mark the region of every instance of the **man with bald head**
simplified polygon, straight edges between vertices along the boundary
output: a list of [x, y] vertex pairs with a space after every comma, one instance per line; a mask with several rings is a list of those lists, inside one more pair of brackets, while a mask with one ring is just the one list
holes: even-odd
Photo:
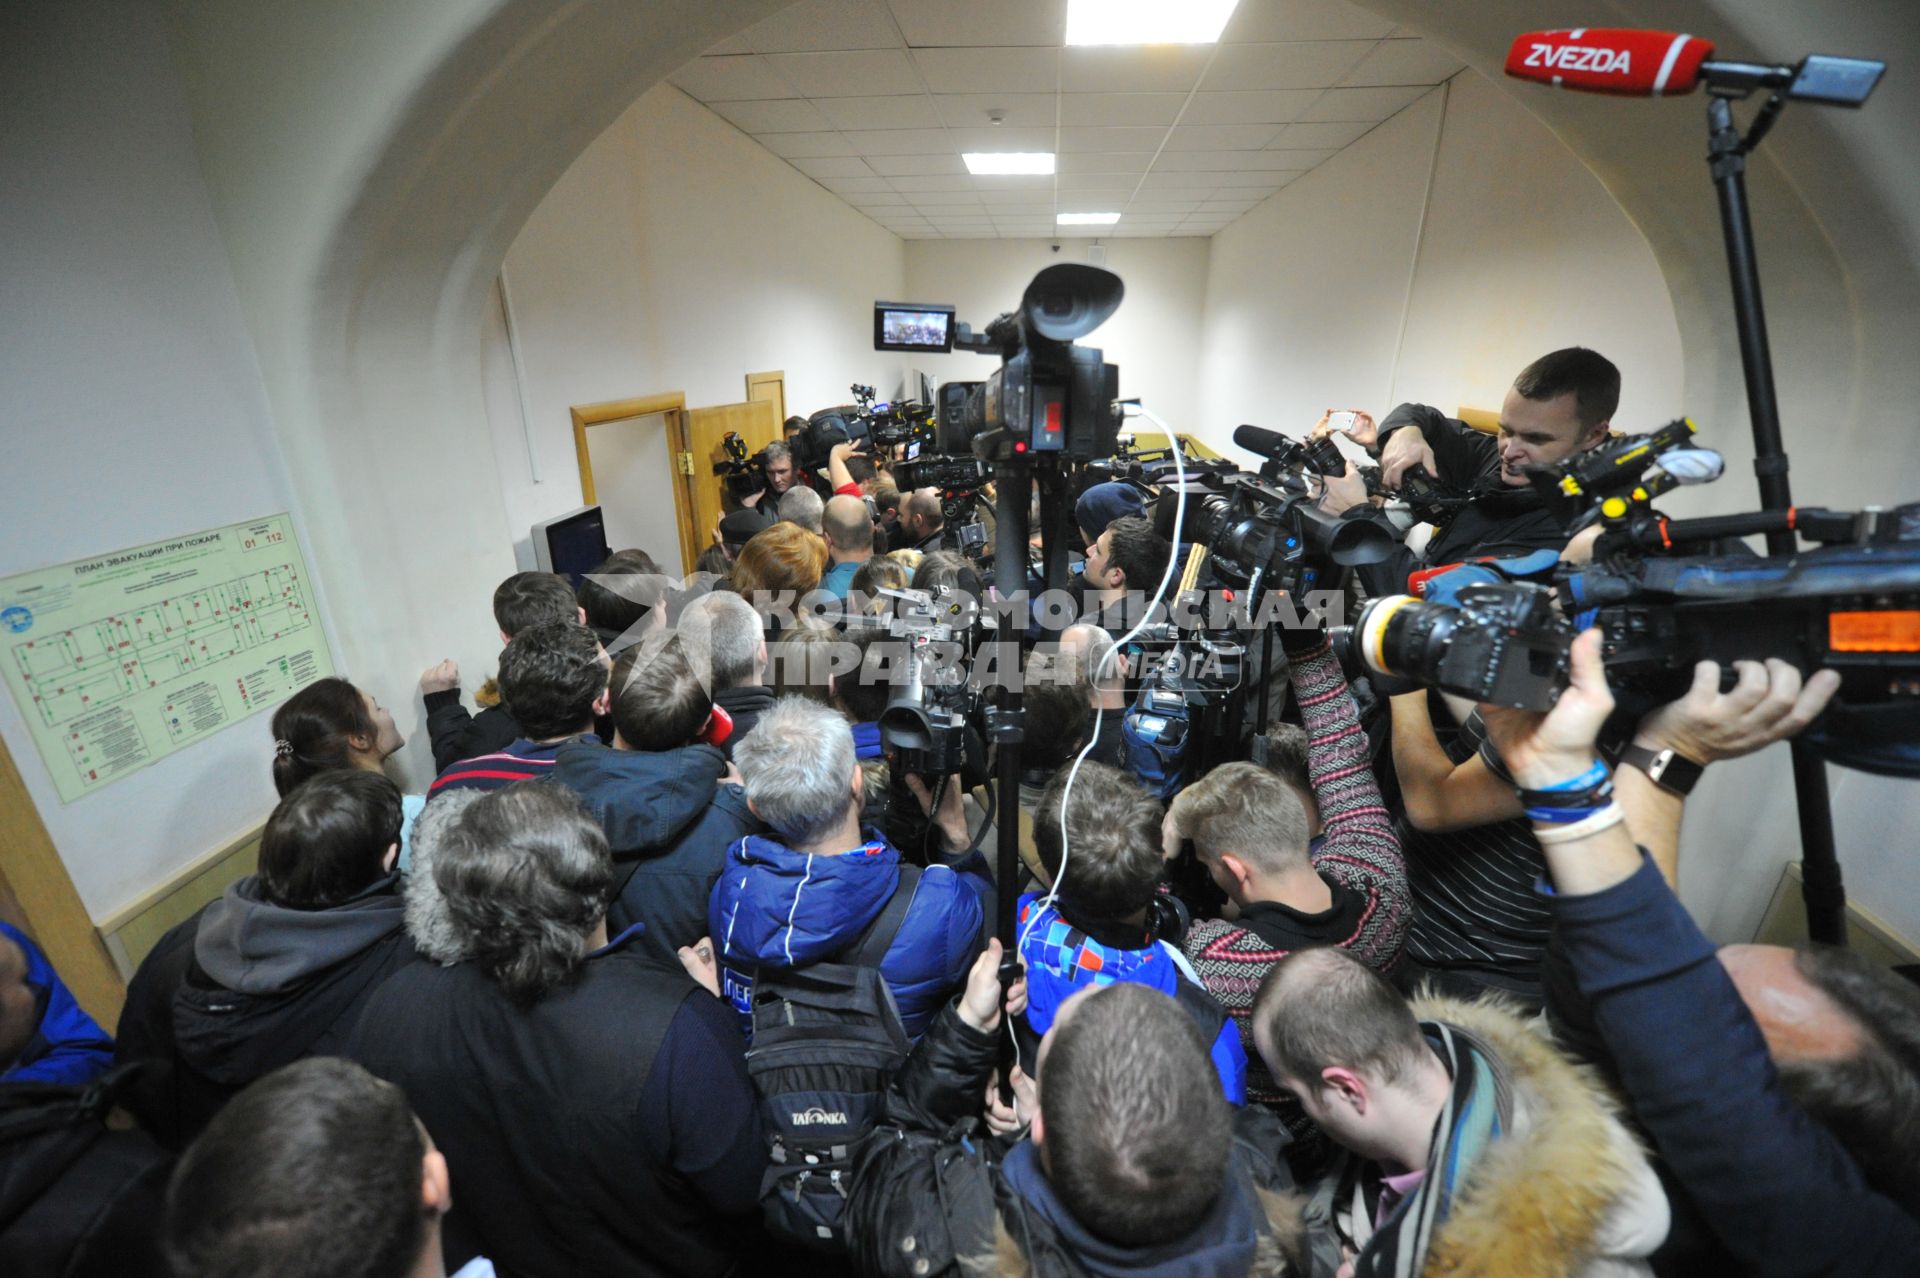
[[944, 515], [939, 495], [933, 487], [915, 489], [902, 503], [900, 521], [904, 537], [912, 548], [924, 553], [942, 548], [942, 542], [945, 532]]
[[874, 553], [873, 527], [865, 501], [858, 497], [842, 494], [831, 498], [826, 504], [822, 522], [822, 531], [829, 553], [830, 567], [821, 580], [821, 589], [843, 600], [847, 597], [853, 577]]

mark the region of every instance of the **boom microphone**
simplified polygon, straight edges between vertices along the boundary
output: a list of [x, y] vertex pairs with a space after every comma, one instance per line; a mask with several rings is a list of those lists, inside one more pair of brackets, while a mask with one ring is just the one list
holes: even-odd
[[1700, 83], [1700, 66], [1715, 51], [1712, 42], [1689, 35], [1644, 30], [1581, 28], [1523, 34], [1513, 41], [1505, 66], [1506, 75], [1570, 89], [1627, 96], [1658, 96], [1690, 93]]
[[1710, 60], [1715, 49], [1711, 41], [1685, 34], [1643, 30], [1580, 28], [1523, 34], [1513, 41], [1504, 69], [1508, 76], [1568, 89], [1621, 96], [1683, 96], [1703, 84], [1725, 95], [1739, 97], [1759, 88], [1794, 99], [1847, 107], [1860, 107], [1885, 71], [1884, 61], [1813, 54], [1792, 65]]
[[1252, 425], [1242, 424], [1234, 430], [1232, 438], [1235, 445], [1269, 459], [1284, 460], [1299, 450], [1299, 445], [1284, 434]]

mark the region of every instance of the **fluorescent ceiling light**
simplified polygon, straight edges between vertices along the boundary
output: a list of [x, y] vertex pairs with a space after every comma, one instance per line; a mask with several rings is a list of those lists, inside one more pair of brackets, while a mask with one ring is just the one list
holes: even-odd
[[971, 174], [978, 175], [1052, 175], [1055, 170], [1055, 157], [1053, 153], [1033, 152], [964, 152], [962, 158]]
[[1060, 213], [1056, 220], [1058, 225], [1112, 225], [1120, 221], [1121, 214], [1114, 212], [1084, 212], [1080, 213]]
[[1216, 42], [1239, 0], [1115, 0], [1069, 0], [1065, 41], [1066, 45], [1204, 44]]

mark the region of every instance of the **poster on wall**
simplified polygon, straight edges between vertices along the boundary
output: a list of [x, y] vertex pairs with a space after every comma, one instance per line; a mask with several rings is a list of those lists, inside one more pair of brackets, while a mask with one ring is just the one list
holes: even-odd
[[0, 579], [0, 668], [63, 802], [71, 802], [282, 700], [334, 670], [290, 515], [277, 514]]

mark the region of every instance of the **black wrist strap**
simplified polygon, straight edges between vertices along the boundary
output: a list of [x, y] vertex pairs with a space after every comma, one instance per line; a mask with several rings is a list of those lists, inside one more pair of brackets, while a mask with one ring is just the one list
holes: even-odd
[[1670, 792], [1683, 797], [1690, 793], [1703, 773], [1705, 765], [1686, 758], [1670, 748], [1657, 751], [1636, 745], [1629, 745], [1620, 753], [1620, 761], [1641, 770], [1657, 785]]

